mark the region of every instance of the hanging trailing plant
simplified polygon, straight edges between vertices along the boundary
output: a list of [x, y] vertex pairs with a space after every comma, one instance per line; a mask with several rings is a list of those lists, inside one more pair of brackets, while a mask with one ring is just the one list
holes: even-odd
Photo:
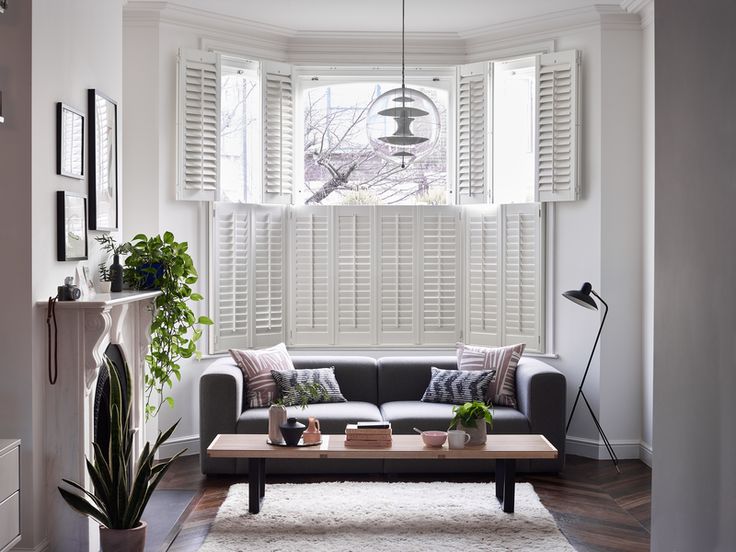
[[181, 360], [200, 355], [196, 344], [202, 336], [204, 326], [214, 324], [207, 316], [195, 316], [190, 303], [201, 301], [203, 296], [193, 291], [191, 286], [197, 282], [198, 275], [188, 251], [187, 242], [176, 242], [173, 234], [167, 231], [161, 236], [148, 237], [143, 234], [137, 234], [129, 244], [129, 255], [126, 260], [125, 278], [129, 285], [137, 289], [157, 289], [162, 292], [155, 300], [155, 307], [151, 328], [152, 340], [149, 354], [145, 357], [149, 368], [145, 376], [146, 398], [146, 418], [157, 415], [164, 402], [173, 407], [174, 399], [166, 394], [175, 381], [181, 379]]

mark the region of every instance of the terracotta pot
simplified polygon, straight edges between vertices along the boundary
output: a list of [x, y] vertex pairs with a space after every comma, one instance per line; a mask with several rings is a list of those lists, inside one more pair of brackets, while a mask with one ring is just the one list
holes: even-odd
[[468, 446], [483, 445], [487, 442], [486, 424], [483, 419], [478, 419], [476, 422], [476, 427], [466, 427], [459, 423], [457, 429], [464, 431], [471, 437], [467, 444]]
[[308, 420], [309, 421], [308, 428], [304, 432], [302, 436], [304, 443], [318, 443], [321, 439], [321, 432], [320, 427], [319, 420], [314, 417], [309, 417]]
[[145, 521], [141, 521], [140, 525], [132, 529], [118, 530], [100, 526], [100, 543], [102, 552], [144, 552], [145, 547], [146, 531], [147, 525]]

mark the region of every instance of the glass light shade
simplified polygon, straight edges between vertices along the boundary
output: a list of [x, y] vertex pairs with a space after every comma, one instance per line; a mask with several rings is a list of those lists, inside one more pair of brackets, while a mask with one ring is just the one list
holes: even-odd
[[404, 166], [429, 154], [436, 145], [440, 132], [440, 122], [438, 110], [430, 98], [422, 92], [409, 88], [395, 88], [381, 95], [371, 104], [367, 116], [366, 123], [368, 138], [373, 149], [382, 158]]

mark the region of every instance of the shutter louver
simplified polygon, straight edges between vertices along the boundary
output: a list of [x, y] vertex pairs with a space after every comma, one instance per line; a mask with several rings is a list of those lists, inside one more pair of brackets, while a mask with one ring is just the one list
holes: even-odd
[[177, 199], [203, 201], [213, 201], [217, 199], [219, 171], [220, 125], [220, 56], [214, 53], [180, 49], [178, 66], [178, 160]]
[[500, 255], [500, 238], [501, 234], [499, 210], [497, 206], [478, 207], [467, 210], [466, 225], [466, 307], [467, 343], [490, 346], [498, 346], [502, 344], [500, 296], [501, 286]]
[[543, 245], [541, 241], [542, 213], [540, 204], [515, 204], [504, 206], [503, 215], [504, 247], [504, 266], [503, 270], [504, 292], [504, 344], [526, 343], [528, 351], [537, 352], [544, 351], [541, 339], [542, 301], [543, 290], [542, 281]]
[[373, 249], [373, 209], [366, 207], [334, 207], [336, 274], [337, 279], [336, 294], [336, 345], [360, 345], [373, 343], [374, 298], [372, 281]]
[[377, 254], [377, 286], [379, 314], [377, 320], [378, 344], [414, 345], [418, 343], [418, 337], [416, 331], [416, 308], [415, 239], [416, 209], [409, 207], [379, 206], [377, 210], [377, 225], [378, 237], [376, 241], [379, 250]]
[[215, 237], [214, 262], [216, 289], [214, 296], [214, 353], [226, 352], [230, 348], [245, 348], [249, 346], [249, 283], [250, 257], [249, 253], [250, 233], [250, 211], [247, 205], [236, 204], [217, 204], [213, 225]]
[[433, 206], [420, 208], [421, 218], [421, 295], [421, 310], [419, 318], [421, 325], [421, 343], [432, 345], [447, 345], [455, 343], [460, 337], [460, 310], [461, 299], [459, 295], [459, 263], [462, 253], [462, 246], [459, 234], [459, 209], [454, 207], [441, 207]]
[[539, 55], [537, 59], [537, 102], [536, 199], [541, 202], [552, 201], [570, 201], [579, 199], [578, 153], [579, 149], [578, 134], [579, 123], [578, 94], [578, 80], [579, 58], [577, 50]]
[[254, 317], [254, 333], [253, 340], [256, 347], [276, 344], [284, 341], [284, 249], [285, 239], [284, 222], [285, 212], [283, 207], [258, 205], [253, 207], [254, 235], [253, 254], [254, 276], [253, 295]]
[[489, 135], [489, 81], [490, 63], [482, 62], [459, 67], [457, 101], [457, 203], [463, 204], [488, 202], [490, 186], [487, 181], [489, 173], [487, 164]]
[[290, 234], [292, 266], [291, 297], [291, 343], [295, 345], [332, 345], [332, 284], [330, 232], [331, 228], [331, 212], [328, 206], [294, 208], [291, 215]]
[[263, 105], [263, 144], [264, 148], [263, 177], [263, 197], [266, 202], [286, 204], [292, 203], [293, 186], [294, 140], [294, 102], [291, 70], [291, 66], [272, 62], [264, 62], [262, 71]]

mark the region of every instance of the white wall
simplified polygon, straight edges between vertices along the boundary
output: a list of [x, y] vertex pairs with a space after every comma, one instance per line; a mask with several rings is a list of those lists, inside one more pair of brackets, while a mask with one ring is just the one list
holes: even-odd
[[687, 0], [671, 0], [655, 3], [656, 115], [654, 358], [654, 450], [652, 528], [652, 548], [656, 551], [690, 550], [723, 552], [736, 550], [736, 473], [733, 462], [736, 457], [736, 368], [736, 290], [736, 258], [734, 251], [736, 188], [736, 66], [732, 60], [736, 49], [736, 4], [731, 0], [708, 0], [694, 4]]
[[[555, 338], [553, 348], [559, 359], [549, 361], [567, 375], [569, 411], [598, 327], [599, 317], [562, 298], [560, 293], [589, 280], [613, 306], [599, 354], [594, 359], [586, 386], [587, 396], [622, 455], [638, 458], [641, 435], [641, 275], [642, 271], [641, 218], [640, 198], [641, 192], [641, 93], [641, 34], [637, 17], [615, 13], [617, 25], [606, 25], [608, 11], [587, 24], [524, 35], [520, 38], [484, 42], [485, 51], [507, 51], [519, 46], [553, 42], [558, 50], [573, 48], [581, 50], [583, 59], [582, 174], [584, 200], [554, 206], [554, 264], [550, 274]], [[190, 24], [160, 23], [133, 10], [126, 10], [124, 33], [126, 104], [126, 144], [136, 141], [126, 152], [126, 174], [140, 169], [141, 181], [126, 188], [126, 233], [132, 235], [158, 218], [157, 231], [172, 230], [179, 239], [188, 241], [200, 272], [206, 277], [206, 213], [201, 206], [175, 201], [175, 73], [176, 52], [180, 47], [195, 48], [218, 41], [244, 52], [249, 49], [247, 33], [237, 37], [207, 29], [204, 17], [200, 29]], [[183, 379], [171, 390], [177, 407], [162, 410], [160, 421], [162, 427], [183, 418], [168, 452], [178, 447], [177, 440], [195, 440], [198, 432], [198, 378], [210, 361], [183, 363]], [[591, 418], [580, 409], [569, 432], [575, 453], [606, 457]], [[384, 61], [399, 53], [384, 47], [377, 55]], [[158, 166], [159, 189], [152, 190], [153, 166]], [[252, 48], [264, 57], [263, 43], [254, 40]], [[283, 49], [274, 46], [273, 58], [284, 57]], [[422, 60], [432, 59], [432, 52], [422, 51]], [[132, 207], [145, 204], [142, 217]], [[615, 90], [604, 95], [603, 82]], [[355, 63], [366, 62], [356, 53]], [[159, 77], [153, 85], [151, 74]], [[204, 278], [199, 289], [206, 289]], [[156, 46], [157, 56], [150, 51]]]

